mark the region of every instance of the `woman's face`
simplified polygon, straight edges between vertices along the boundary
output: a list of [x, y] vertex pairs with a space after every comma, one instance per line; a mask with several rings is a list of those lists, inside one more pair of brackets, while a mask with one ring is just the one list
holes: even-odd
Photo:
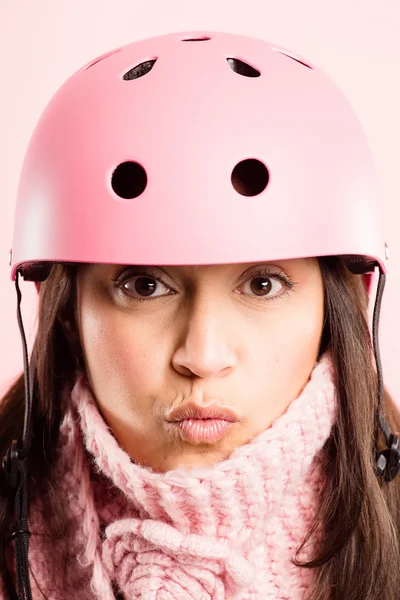
[[[258, 263], [204, 266], [186, 266], [130, 267], [118, 265], [82, 265], [78, 274], [77, 319], [88, 379], [100, 410], [119, 443], [135, 462], [161, 473], [176, 468], [205, 467], [228, 458], [235, 448], [247, 443], [276, 419], [300, 393], [307, 382], [318, 356], [324, 316], [323, 282], [317, 258]], [[214, 403], [233, 410], [239, 419], [216, 441], [187, 439], [180, 426], [169, 422], [171, 411], [190, 401], [202, 406]]]

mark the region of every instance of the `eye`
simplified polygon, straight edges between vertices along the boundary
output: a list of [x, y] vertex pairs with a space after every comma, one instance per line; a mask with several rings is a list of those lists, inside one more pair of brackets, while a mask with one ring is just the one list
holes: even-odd
[[143, 275], [138, 275], [136, 276], [129, 276], [123, 281], [122, 281], [120, 286], [124, 294], [138, 301], [144, 300], [170, 294], [173, 291], [158, 279], [153, 276]]
[[[291, 282], [281, 275], [274, 275], [267, 273], [258, 273], [253, 275], [250, 279], [246, 281], [242, 288], [244, 291], [238, 293], [243, 293], [249, 295], [253, 295], [262, 300], [267, 301], [276, 300], [285, 295], [291, 286]], [[285, 293], [279, 293], [281, 288], [286, 288]]]

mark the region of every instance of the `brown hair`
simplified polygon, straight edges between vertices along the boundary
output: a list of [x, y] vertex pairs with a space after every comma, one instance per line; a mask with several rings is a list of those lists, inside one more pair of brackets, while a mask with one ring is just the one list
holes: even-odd
[[[315, 568], [315, 582], [307, 600], [398, 600], [400, 585], [399, 527], [400, 523], [400, 476], [389, 484], [378, 480], [375, 471], [378, 384], [373, 362], [368, 320], [368, 299], [361, 275], [351, 274], [342, 257], [318, 258], [324, 283], [325, 317], [320, 349], [320, 356], [329, 346], [334, 361], [339, 407], [337, 420], [322, 453], [327, 481], [316, 520], [304, 543], [310, 541], [319, 526], [323, 532], [322, 540], [315, 548], [314, 558], [302, 568]], [[68, 532], [51, 470], [61, 418], [61, 392], [65, 385], [71, 385], [77, 358], [67, 338], [63, 322], [73, 322], [76, 292], [76, 265], [54, 264], [47, 280], [41, 284], [39, 304], [39, 324], [32, 355], [34, 389], [33, 416], [34, 439], [29, 458], [29, 483], [32, 501], [39, 495], [48, 503], [48, 514], [53, 515], [51, 523], [52, 535], [65, 543], [65, 561], [68, 561]], [[24, 377], [22, 374], [0, 402], [0, 461], [13, 440], [22, 435], [24, 412]], [[10, 598], [17, 599], [6, 562], [6, 549], [12, 515], [8, 487], [0, 471], [0, 574]], [[384, 409], [386, 417], [394, 432], [400, 430], [400, 416], [390, 396], [385, 389]]]

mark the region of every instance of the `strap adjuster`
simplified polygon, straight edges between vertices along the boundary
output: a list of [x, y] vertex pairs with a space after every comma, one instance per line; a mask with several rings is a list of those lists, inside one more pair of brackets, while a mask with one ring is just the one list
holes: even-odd
[[13, 492], [17, 489], [19, 481], [19, 461], [21, 458], [17, 440], [13, 440], [11, 445], [3, 459], [2, 463], [2, 467], [6, 478]]
[[380, 452], [377, 457], [376, 467], [378, 475], [388, 482], [392, 481], [400, 471], [400, 440], [399, 433], [397, 432], [392, 435], [390, 448]]

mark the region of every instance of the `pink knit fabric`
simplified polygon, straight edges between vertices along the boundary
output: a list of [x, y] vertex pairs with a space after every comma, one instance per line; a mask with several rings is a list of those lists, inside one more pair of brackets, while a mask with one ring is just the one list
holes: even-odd
[[[232, 453], [229, 458], [208, 468], [177, 469], [161, 474], [134, 463], [117, 442], [101, 416], [86, 379], [80, 373], [75, 384], [61, 428], [59, 478], [73, 537], [71, 556], [63, 585], [60, 578], [62, 570], [57, 549], [46, 536], [46, 519], [37, 503], [32, 509], [30, 562], [38, 584], [33, 582], [33, 598], [42, 598], [38, 586], [53, 600], [72, 597], [76, 600], [114, 600], [116, 590], [123, 599], [162, 600], [305, 600], [314, 576], [312, 570], [297, 567], [290, 563], [317, 510], [317, 494], [323, 489], [324, 477], [319, 465], [318, 454], [330, 434], [336, 411], [336, 398], [331, 357], [326, 352], [315, 366], [310, 379], [298, 397], [272, 426]], [[309, 556], [303, 551], [301, 558]]]

